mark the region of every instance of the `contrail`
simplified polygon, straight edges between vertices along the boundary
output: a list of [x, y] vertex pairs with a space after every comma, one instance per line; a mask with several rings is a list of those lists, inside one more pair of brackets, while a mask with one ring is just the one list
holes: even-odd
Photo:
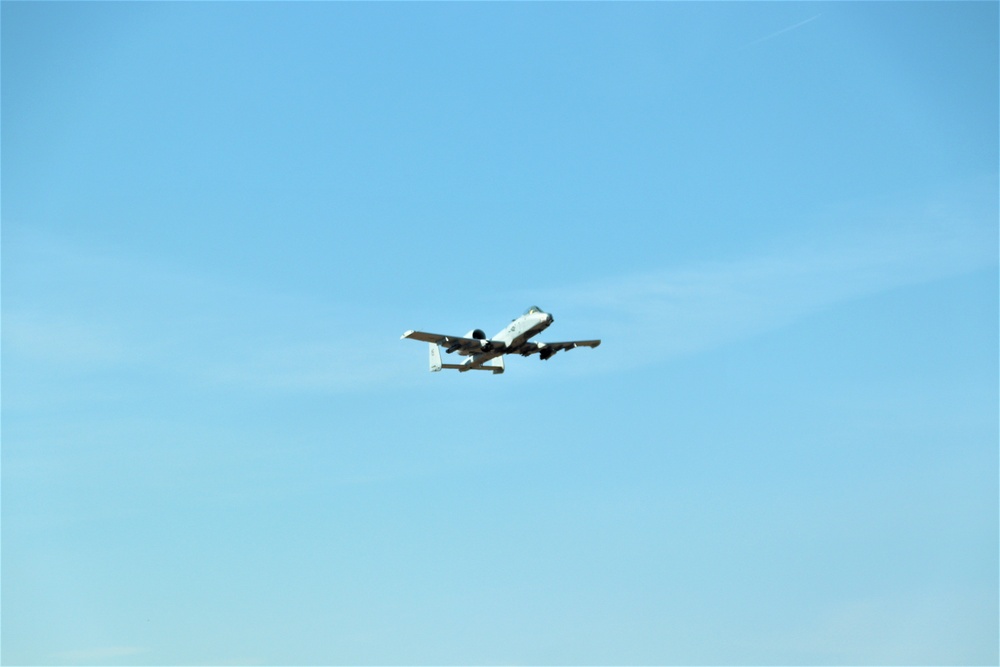
[[819, 18], [823, 14], [817, 14], [817, 15], [799, 22], [790, 26], [775, 32], [751, 42], [748, 46], [753, 46], [776, 37], [780, 35], [798, 28]]

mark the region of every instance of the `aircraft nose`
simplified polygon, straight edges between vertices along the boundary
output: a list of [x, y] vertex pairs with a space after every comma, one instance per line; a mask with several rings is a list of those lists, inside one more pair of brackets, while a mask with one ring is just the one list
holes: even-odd
[[551, 324], [554, 320], [553, 316], [551, 314], [547, 313], [543, 313], [542, 318], [543, 322]]

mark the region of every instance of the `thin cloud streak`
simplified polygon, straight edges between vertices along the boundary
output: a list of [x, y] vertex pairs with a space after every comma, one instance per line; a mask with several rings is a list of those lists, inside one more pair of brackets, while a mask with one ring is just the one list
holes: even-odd
[[[6, 251], [18, 260], [7, 265], [2, 330], [4, 361], [24, 391], [41, 369], [70, 383], [89, 377], [123, 374], [150, 379], [169, 379], [195, 385], [281, 392], [338, 392], [359, 390], [399, 380], [407, 367], [395, 335], [379, 327], [377, 314], [359, 312], [358, 308], [335, 308], [305, 297], [223, 284], [217, 280], [122, 256], [110, 255], [72, 246], [59, 239], [31, 235]], [[24, 406], [33, 400], [20, 390], [16, 401]], [[50, 390], [44, 391], [46, 403], [56, 398]], [[77, 394], [67, 386], [68, 397]]]
[[[20, 268], [13, 270], [18, 289], [4, 301], [3, 351], [12, 378], [22, 369], [49, 368], [72, 378], [94, 373], [126, 372], [179, 380], [197, 385], [279, 393], [352, 392], [418, 382], [416, 375], [425, 366], [415, 345], [400, 345], [390, 314], [320, 304], [311, 299], [232, 286], [123, 258], [98, 258], [79, 250], [35, 239], [17, 249]], [[954, 195], [906, 209], [841, 214], [854, 222], [837, 225], [838, 233], [819, 234], [757, 256], [703, 263], [519, 295], [517, 300], [542, 304], [557, 315], [563, 336], [584, 335], [604, 338], [605, 345], [590, 354], [581, 372], [644, 365], [708, 349], [777, 328], [839, 303], [907, 285], [918, 284], [996, 264], [996, 180], [991, 178]], [[527, 377], [540, 370], [533, 364], [516, 370]]]
[[823, 14], [818, 14], [816, 15], [770, 34], [753, 41], [748, 44], [748, 46], [754, 46], [774, 38], [791, 31], [795, 30], [820, 18]]
[[642, 365], [713, 348], [788, 325], [797, 320], [840, 303], [909, 285], [915, 285], [996, 265], [996, 227], [988, 208], [981, 214], [945, 213], [931, 206], [926, 213], [904, 225], [893, 227], [865, 224], [856, 231], [808, 241], [759, 256], [615, 278], [540, 294], [537, 299], [572, 314], [571, 330], [589, 331], [603, 337], [606, 343], [590, 365], [598, 369]]
[[[979, 632], [975, 625], [992, 621], [995, 628], [995, 606], [989, 595], [974, 589], [922, 590], [895, 595], [872, 595], [840, 601], [818, 611], [813, 618], [805, 618], [793, 635], [782, 637], [767, 647], [770, 654], [779, 653], [790, 656], [789, 662], [803, 664], [882, 664], [937, 665], [951, 663], [988, 665], [995, 662], [995, 646], [976, 640], [989, 634]], [[964, 648], [956, 662], [955, 644]]]
[[56, 653], [52, 657], [62, 662], [98, 664], [104, 662], [116, 660], [146, 653], [148, 649], [136, 647], [116, 646], [114, 647], [106, 647], [83, 649], [77, 649]]

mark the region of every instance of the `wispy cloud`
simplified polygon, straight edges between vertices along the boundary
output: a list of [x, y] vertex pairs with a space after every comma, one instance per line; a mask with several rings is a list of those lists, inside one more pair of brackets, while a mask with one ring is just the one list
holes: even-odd
[[[275, 292], [259, 285], [232, 286], [213, 278], [139, 259], [74, 246], [56, 238], [28, 234], [5, 247], [5, 287], [2, 331], [4, 360], [12, 376], [28, 380], [40, 369], [74, 377], [120, 375], [154, 377], [209, 386], [224, 386], [263, 391], [349, 391], [383, 384], [405, 372], [397, 332], [379, 314], [317, 301], [307, 296]], [[16, 404], [25, 397], [7, 394]], [[18, 374], [19, 367], [32, 372]], [[50, 384], [47, 401], [53, 399]]]
[[595, 358], [594, 365], [639, 365], [714, 347], [787, 325], [805, 316], [846, 301], [908, 285], [918, 284], [996, 264], [997, 231], [994, 184], [958, 198], [874, 212], [846, 211], [836, 231], [784, 243], [765, 253], [724, 261], [710, 261], [671, 269], [620, 277], [550, 291], [537, 297], [573, 315], [572, 329], [603, 335], [608, 343]]
[[343, 391], [378, 386], [399, 380], [403, 368], [415, 365], [407, 363], [389, 348], [395, 341], [389, 336], [373, 335], [370, 339], [346, 334], [334, 339], [293, 341], [275, 344], [245, 345], [234, 354], [208, 364], [204, 369], [203, 377], [219, 384], [281, 392], [294, 391], [312, 392], [321, 391]]
[[[111, 373], [143, 374], [210, 386], [283, 393], [356, 391], [410, 382], [423, 366], [417, 346], [398, 343], [398, 333], [404, 328], [385, 312], [367, 312], [249, 286], [234, 286], [140, 261], [95, 255], [47, 239], [6, 247], [2, 337], [7, 377], [19, 377], [18, 368], [55, 368], [63, 374]], [[588, 358], [587, 369], [641, 365], [707, 349], [780, 327], [840, 302], [997, 264], [996, 179], [985, 184], [915, 206], [843, 211], [825, 224], [804, 224], [803, 237], [742, 257], [696, 263], [524, 294], [523, 301], [538, 301], [557, 314], [560, 333], [604, 337], [606, 344]], [[7, 392], [6, 405], [23, 400], [18, 392]], [[46, 400], [52, 400], [52, 384], [45, 386]]]
[[144, 648], [125, 646], [106, 647], [77, 649], [56, 653], [51, 657], [61, 662], [67, 662], [77, 664], [102, 664], [119, 660], [147, 652]]
[[998, 655], [996, 642], [982, 642], [981, 638], [991, 636], [985, 626], [996, 623], [995, 597], [981, 591], [957, 589], [912, 591], [893, 595], [874, 595], [848, 600], [824, 609], [814, 618], [803, 619], [802, 627], [794, 628], [794, 633], [773, 642], [768, 651], [788, 656], [789, 662], [805, 664], [908, 664], [912, 665], [967, 664], [996, 664]]

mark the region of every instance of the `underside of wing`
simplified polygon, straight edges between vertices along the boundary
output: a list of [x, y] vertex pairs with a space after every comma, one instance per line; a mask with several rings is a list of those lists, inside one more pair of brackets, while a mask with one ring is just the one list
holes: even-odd
[[447, 354], [455, 352], [464, 355], [476, 354], [496, 349], [503, 343], [486, 340], [482, 340], [457, 336], [451, 336], [411, 330], [404, 333], [401, 338], [421, 341], [442, 346]]
[[538, 353], [542, 359], [548, 359], [557, 352], [565, 350], [570, 350], [579, 347], [587, 347], [594, 348], [600, 345], [601, 340], [586, 340], [584, 341], [577, 341], [555, 342], [548, 343], [540, 342], [536, 343], [532, 342], [526, 343], [516, 350], [521, 356], [528, 356]]

